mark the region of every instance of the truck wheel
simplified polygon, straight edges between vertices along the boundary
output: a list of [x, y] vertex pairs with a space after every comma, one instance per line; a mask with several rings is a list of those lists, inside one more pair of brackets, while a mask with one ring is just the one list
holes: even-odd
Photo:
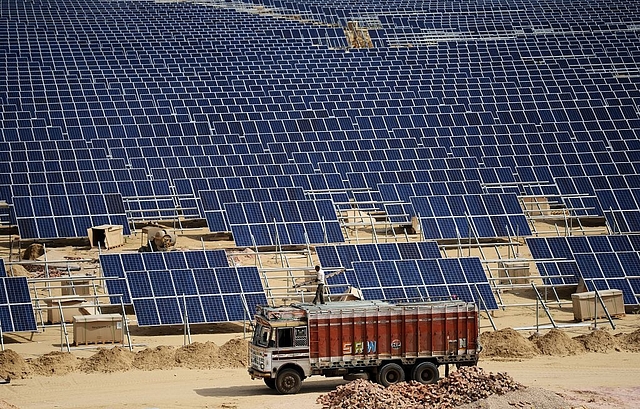
[[296, 370], [292, 369], [286, 369], [279, 371], [275, 382], [275, 389], [281, 394], [296, 394], [300, 390], [302, 381], [300, 375]]
[[403, 369], [400, 365], [393, 363], [388, 363], [382, 367], [378, 373], [377, 378], [377, 382], [382, 385], [386, 387], [393, 384], [405, 381], [405, 373]]
[[276, 389], [276, 380], [273, 378], [263, 378], [265, 385], [271, 389]]
[[437, 382], [439, 378], [439, 371], [436, 365], [430, 362], [422, 362], [414, 367], [412, 374], [412, 379], [423, 384], [431, 384]]

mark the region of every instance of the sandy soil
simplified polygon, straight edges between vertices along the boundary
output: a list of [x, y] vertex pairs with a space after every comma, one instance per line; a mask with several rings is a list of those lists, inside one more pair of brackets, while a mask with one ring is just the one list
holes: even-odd
[[[58, 359], [50, 353], [62, 350], [60, 326], [49, 326], [43, 331], [33, 334], [4, 334], [5, 348], [38, 368], [24, 377], [14, 376], [9, 383], [0, 385], [0, 409], [56, 408], [206, 408], [320, 408], [316, 398], [347, 382], [340, 379], [310, 378], [304, 382], [301, 392], [294, 396], [278, 396], [259, 381], [252, 381], [239, 359], [229, 359], [230, 349], [220, 355], [220, 349], [231, 340], [234, 347], [247, 335], [242, 325], [235, 323], [192, 326], [192, 341], [202, 345], [209, 343], [209, 356], [226, 360], [224, 364], [204, 364], [199, 360], [189, 363], [189, 349], [185, 349], [185, 338], [181, 328], [138, 328], [132, 323], [133, 358], [123, 352], [126, 368], [117, 368], [109, 372], [102, 368], [95, 371], [86, 370], [87, 364], [100, 350], [92, 347], [74, 348], [71, 359], [66, 358], [52, 374], [47, 362]], [[626, 348], [619, 343], [628, 339], [614, 334], [631, 334], [640, 328], [640, 315], [628, 314], [615, 320], [618, 327], [614, 330], [600, 320], [597, 326], [608, 334], [596, 343], [577, 343], [576, 337], [590, 335], [589, 323], [564, 329], [559, 338], [543, 337], [550, 332], [544, 329], [535, 337], [536, 313], [531, 292], [524, 287], [502, 293], [503, 300], [514, 305], [492, 315], [498, 329], [529, 327], [533, 329], [518, 331], [522, 339], [508, 338], [510, 345], [522, 345], [505, 353], [483, 354], [479, 366], [490, 372], [506, 372], [516, 381], [529, 386], [557, 392], [567, 401], [567, 407], [596, 409], [603, 408], [639, 408], [640, 378], [640, 349]], [[574, 324], [570, 300], [561, 307], [551, 307], [554, 320], [561, 325]], [[81, 257], [97, 257], [96, 249], [63, 247], [55, 250]], [[198, 235], [184, 235], [178, 240], [181, 247], [202, 248]], [[502, 405], [482, 407], [516, 407], [514, 402], [524, 402], [525, 407], [543, 407], [534, 403], [515, 399]], [[109, 252], [130, 251], [139, 245], [139, 238], [128, 239], [127, 246]], [[228, 247], [229, 242], [213, 240], [203, 242], [206, 248]], [[492, 331], [490, 322], [485, 315], [481, 320], [482, 332]], [[265, 266], [276, 266], [281, 262], [270, 256], [263, 260]], [[174, 363], [179, 350], [184, 352], [181, 365]], [[549, 324], [548, 318], [539, 312], [539, 324]], [[606, 346], [612, 338], [618, 343], [614, 346]], [[519, 356], [520, 352], [530, 348], [532, 352]], [[77, 370], [76, 365], [85, 364], [85, 370]], [[9, 365], [0, 361], [0, 371]], [[303, 256], [297, 262], [307, 263]]]

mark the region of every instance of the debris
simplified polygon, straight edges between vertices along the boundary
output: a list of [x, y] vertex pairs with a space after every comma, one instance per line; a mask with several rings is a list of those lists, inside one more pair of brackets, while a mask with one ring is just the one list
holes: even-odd
[[423, 408], [446, 409], [483, 399], [495, 394], [501, 395], [511, 391], [521, 389], [525, 387], [503, 373], [486, 373], [480, 368], [473, 366], [461, 368], [435, 384], [423, 384], [413, 381], [394, 384], [387, 388], [364, 380], [356, 380], [346, 385], [340, 386], [334, 391], [319, 397], [317, 402], [323, 405], [323, 409], [338, 409], [365, 408], [369, 409], [388, 408], [402, 409], [409, 408]]

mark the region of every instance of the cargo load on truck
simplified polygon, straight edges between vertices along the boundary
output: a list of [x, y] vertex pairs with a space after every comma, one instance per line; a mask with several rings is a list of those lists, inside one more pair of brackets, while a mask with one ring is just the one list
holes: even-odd
[[458, 301], [403, 303], [394, 304], [382, 301], [344, 301], [322, 305], [298, 304], [282, 307], [259, 306], [255, 319], [255, 330], [249, 353], [249, 372], [252, 378], [262, 378], [266, 385], [280, 393], [297, 393], [304, 379], [311, 375], [341, 376], [347, 379], [371, 379], [385, 386], [407, 380], [413, 380], [423, 383], [433, 383], [439, 379], [439, 366], [453, 364], [460, 366], [476, 365], [480, 353], [478, 311], [475, 304]]

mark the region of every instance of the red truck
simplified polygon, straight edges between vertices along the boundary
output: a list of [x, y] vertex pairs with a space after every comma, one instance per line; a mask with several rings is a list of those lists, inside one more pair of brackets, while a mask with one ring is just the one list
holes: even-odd
[[407, 380], [415, 380], [422, 383], [433, 383], [439, 379], [439, 365], [469, 366], [477, 364], [480, 351], [478, 310], [475, 304], [458, 301], [446, 301], [394, 304], [381, 301], [343, 301], [321, 305], [298, 304], [282, 307], [259, 306], [255, 318], [255, 329], [249, 349], [249, 373], [253, 379], [262, 378], [267, 386], [282, 394], [294, 394], [299, 391], [303, 380], [311, 375], [342, 376], [348, 380], [361, 378], [374, 380], [385, 386]]

